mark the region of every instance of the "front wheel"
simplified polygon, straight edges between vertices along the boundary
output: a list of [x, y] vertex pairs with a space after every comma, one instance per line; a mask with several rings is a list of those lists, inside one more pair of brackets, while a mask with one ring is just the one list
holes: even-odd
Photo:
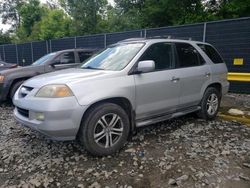
[[119, 106], [115, 104], [111, 103], [104, 103], [90, 109], [84, 117], [79, 132], [78, 136], [80, 141], [83, 145], [87, 151], [94, 155], [101, 156], [114, 154], [117, 151], [123, 147], [127, 140], [130, 131], [130, 127], [129, 120], [127, 113]]
[[220, 94], [216, 88], [210, 87], [211, 88], [207, 88], [202, 99], [201, 104], [201, 109], [198, 113], [198, 116], [202, 118], [207, 120], [211, 120], [215, 118], [218, 112], [220, 104], [220, 100], [221, 100]]

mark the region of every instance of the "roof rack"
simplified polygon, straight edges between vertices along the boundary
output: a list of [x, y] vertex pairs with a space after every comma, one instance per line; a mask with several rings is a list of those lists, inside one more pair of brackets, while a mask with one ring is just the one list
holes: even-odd
[[175, 39], [186, 40], [190, 40], [191, 42], [192, 38], [190, 37], [185, 37], [177, 38], [170, 35], [164, 35], [160, 36], [152, 36], [148, 37], [134, 38], [130, 38], [119, 41], [118, 43], [123, 42], [137, 41], [139, 40], [154, 39]]
[[161, 35], [163, 36], [158, 36], [146, 37], [146, 39], [158, 39], [162, 38], [167, 39], [175, 39], [188, 40], [192, 40], [192, 38], [190, 37], [185, 37], [177, 38], [173, 36], [169, 35]]
[[126, 42], [140, 40], [145, 40], [147, 38], [127, 38], [129, 39], [125, 39], [118, 42]]

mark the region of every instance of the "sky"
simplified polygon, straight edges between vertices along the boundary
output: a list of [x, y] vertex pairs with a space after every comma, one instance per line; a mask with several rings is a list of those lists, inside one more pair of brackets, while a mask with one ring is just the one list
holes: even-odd
[[[10, 25], [6, 24], [2, 24], [2, 21], [0, 17], [0, 31], [2, 28], [3, 32], [7, 31], [10, 27]], [[114, 5], [114, 0], [108, 0], [108, 2], [112, 5]], [[39, 0], [43, 3], [46, 3], [47, 0]], [[0, 0], [0, 2], [3, 1], [5, 0]]]

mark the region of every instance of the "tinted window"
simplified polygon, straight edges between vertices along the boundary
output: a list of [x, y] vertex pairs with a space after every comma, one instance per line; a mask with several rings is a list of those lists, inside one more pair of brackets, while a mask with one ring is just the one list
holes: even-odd
[[153, 45], [149, 47], [140, 59], [140, 61], [147, 60], [153, 60], [155, 63], [155, 69], [157, 70], [161, 70], [168, 69], [172, 67], [173, 57], [172, 49], [172, 45], [167, 43], [156, 43], [158, 44], [153, 44]]
[[65, 52], [67, 53], [62, 53], [59, 58], [61, 64], [68, 64], [75, 63], [75, 61], [74, 52]]
[[82, 62], [89, 58], [92, 54], [91, 52], [83, 52], [79, 51], [78, 54], [80, 62]]
[[186, 43], [176, 43], [176, 49], [178, 57], [178, 67], [187, 67], [196, 66], [200, 65], [200, 56], [196, 49], [191, 45]]
[[218, 53], [212, 46], [208, 45], [201, 44], [197, 44], [207, 55], [211, 60], [212, 61], [216, 64], [219, 63], [223, 63], [223, 61], [221, 57]]

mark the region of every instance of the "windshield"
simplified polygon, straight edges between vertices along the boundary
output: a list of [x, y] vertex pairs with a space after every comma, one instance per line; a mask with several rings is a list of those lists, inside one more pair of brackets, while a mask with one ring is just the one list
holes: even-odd
[[51, 53], [49, 54], [48, 54], [35, 61], [32, 65], [40, 65], [44, 64], [53, 57], [54, 57], [56, 53]]
[[102, 51], [93, 57], [92, 57], [84, 62], [81, 68], [86, 69], [94, 69], [109, 70], [118, 71], [123, 69], [128, 64], [144, 45], [144, 43], [128, 43], [124, 44], [118, 44], [114, 46], [109, 47], [103, 51]]

